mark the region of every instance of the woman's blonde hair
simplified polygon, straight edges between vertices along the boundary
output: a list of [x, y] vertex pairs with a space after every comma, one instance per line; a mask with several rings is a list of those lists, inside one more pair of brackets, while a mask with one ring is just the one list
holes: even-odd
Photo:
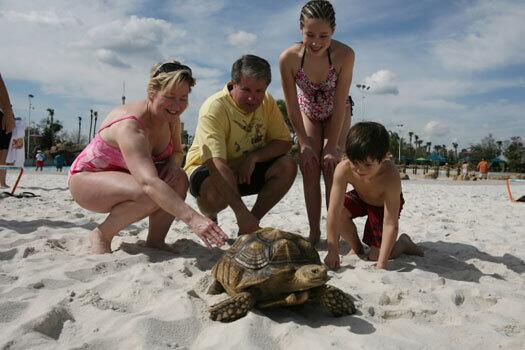
[[147, 93], [150, 98], [156, 92], [167, 90], [170, 90], [184, 82], [188, 82], [191, 92], [191, 87], [195, 86], [196, 80], [193, 78], [191, 69], [187, 66], [175, 60], [167, 62], [155, 64], [151, 69], [150, 74], [150, 79], [147, 86]]

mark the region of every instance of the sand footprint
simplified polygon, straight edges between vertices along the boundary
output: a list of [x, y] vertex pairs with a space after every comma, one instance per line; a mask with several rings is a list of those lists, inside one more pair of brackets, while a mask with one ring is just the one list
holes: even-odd
[[102, 298], [99, 293], [93, 290], [88, 290], [78, 296], [78, 300], [80, 301], [81, 305], [87, 305], [89, 304], [101, 310], [111, 310], [124, 313], [128, 312], [128, 307], [124, 304], [106, 299]]
[[137, 334], [142, 343], [142, 347], [146, 349], [157, 348], [190, 348], [194, 340], [197, 339], [202, 327], [201, 323], [193, 314], [192, 316], [173, 321], [166, 321], [153, 318], [142, 319], [134, 326], [133, 333]]
[[20, 316], [27, 307], [29, 303], [25, 302], [15, 302], [7, 301], [0, 304], [0, 310], [2, 310], [0, 313], [0, 323], [6, 323], [10, 322], [14, 320]]
[[47, 239], [45, 245], [52, 249], [57, 250], [66, 250], [66, 246], [65, 248], [66, 243], [66, 239], [62, 238], [60, 239]]
[[498, 303], [498, 298], [490, 295], [486, 296], [479, 295], [480, 291], [478, 290], [470, 291], [466, 296], [466, 292], [462, 290], [454, 290], [451, 297], [453, 303], [458, 307], [464, 304], [473, 304], [478, 307], [484, 308], [488, 308], [493, 306]]
[[72, 271], [65, 271], [64, 274], [69, 278], [83, 282], [88, 282], [94, 280], [102, 275], [106, 276], [106, 275], [126, 269], [127, 267], [142, 263], [147, 261], [148, 257], [144, 255], [139, 255], [125, 259], [119, 259], [112, 261], [100, 262], [90, 268], [81, 269]]
[[3, 261], [12, 260], [16, 254], [17, 254], [18, 250], [17, 248], [13, 248], [6, 251], [0, 251], [0, 261]]
[[23, 328], [30, 332], [32, 331], [37, 332], [53, 339], [58, 340], [63, 328], [66, 321], [70, 321], [75, 322], [75, 319], [67, 308], [62, 306], [56, 306], [49, 311], [24, 325]]
[[457, 306], [461, 306], [464, 302], [465, 301], [465, 297], [463, 291], [457, 290], [455, 290], [452, 295], [452, 299], [453, 303]]
[[18, 280], [18, 276], [9, 275], [4, 273], [0, 273], [0, 285], [9, 285]]

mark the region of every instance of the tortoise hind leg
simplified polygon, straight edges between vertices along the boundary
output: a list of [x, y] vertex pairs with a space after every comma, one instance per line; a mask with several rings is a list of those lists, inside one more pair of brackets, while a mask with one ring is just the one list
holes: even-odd
[[318, 298], [319, 302], [329, 311], [333, 314], [332, 315], [337, 317], [345, 315], [350, 315], [355, 313], [356, 309], [351, 296], [339, 289], [333, 286], [326, 285], [321, 287], [319, 291]]
[[216, 304], [211, 306], [209, 310], [211, 319], [216, 321], [227, 322], [231, 322], [245, 316], [250, 309], [252, 309], [255, 303], [255, 299], [250, 293], [246, 292], [242, 292], [228, 299]]

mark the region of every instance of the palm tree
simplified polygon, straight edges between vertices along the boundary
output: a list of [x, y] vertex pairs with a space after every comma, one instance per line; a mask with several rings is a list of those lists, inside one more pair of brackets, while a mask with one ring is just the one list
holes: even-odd
[[427, 142], [426, 145], [428, 149], [428, 153], [430, 153], [431, 149], [432, 142]]
[[[49, 125], [51, 126], [53, 125], [54, 109], [51, 108], [47, 108], [47, 110], [49, 117]], [[54, 138], [54, 132], [52, 132], [50, 136], [51, 138], [51, 146], [53, 146]]]
[[456, 161], [458, 159], [458, 155], [457, 151], [458, 147], [458, 143], [454, 142], [452, 144], [454, 149]]
[[409, 142], [411, 146], [412, 144], [412, 138], [414, 134], [414, 132], [410, 131], [409, 132]]
[[51, 124], [53, 124], [54, 111], [55, 113], [54, 109], [50, 108], [47, 108], [47, 111], [49, 115], [50, 123]]
[[284, 100], [280, 99], [279, 98], [276, 102], [278, 106], [278, 107], [282, 114], [284, 118], [285, 122], [289, 129], [291, 134], [292, 134], [292, 139], [294, 143], [295, 141], [295, 132], [293, 126], [289, 117], [288, 116], [286, 105]]

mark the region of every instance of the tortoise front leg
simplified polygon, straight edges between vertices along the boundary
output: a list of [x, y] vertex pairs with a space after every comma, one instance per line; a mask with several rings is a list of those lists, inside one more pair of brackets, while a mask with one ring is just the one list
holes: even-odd
[[252, 309], [255, 303], [255, 299], [251, 293], [247, 292], [242, 292], [228, 299], [214, 305], [209, 308], [210, 316], [212, 320], [223, 322], [231, 322], [245, 316], [250, 309]]
[[339, 289], [333, 286], [326, 285], [321, 287], [317, 290], [318, 294], [318, 300], [326, 309], [332, 313], [332, 315], [337, 317], [345, 315], [350, 315], [355, 313], [356, 309], [351, 296]]

